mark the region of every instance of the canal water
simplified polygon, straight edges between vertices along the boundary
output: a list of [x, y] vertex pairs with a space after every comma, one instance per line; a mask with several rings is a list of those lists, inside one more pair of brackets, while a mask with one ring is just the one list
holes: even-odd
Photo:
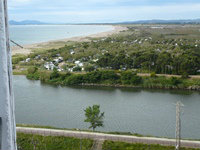
[[175, 105], [177, 101], [181, 101], [184, 105], [181, 115], [182, 125], [182, 137], [188, 139], [200, 139], [200, 93], [198, 92], [185, 91], [155, 90], [130, 89], [126, 88], [96, 88], [92, 87], [88, 88], [74, 87], [65, 87], [46, 85], [40, 83], [40, 81], [35, 81], [27, 80], [25, 76], [14, 76], [14, 86], [16, 106], [16, 120], [18, 124], [31, 124], [73, 129], [71, 128], [88, 129], [89, 125], [83, 121], [85, 120], [84, 109], [89, 106], [96, 104], [100, 105], [101, 111], [105, 112], [104, 127], [96, 129], [99, 131], [111, 131], [128, 132], [161, 137], [166, 137], [175, 138], [175, 131], [176, 109]]

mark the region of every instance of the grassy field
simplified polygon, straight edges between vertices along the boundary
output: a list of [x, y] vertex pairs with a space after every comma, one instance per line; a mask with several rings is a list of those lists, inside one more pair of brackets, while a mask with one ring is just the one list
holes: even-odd
[[76, 138], [70, 137], [64, 137], [60, 136], [56, 137], [50, 136], [45, 136], [35, 135], [19, 133], [18, 132], [17, 137], [18, 150], [79, 150], [81, 146], [81, 149], [84, 150], [90, 150], [93, 144], [93, 141], [89, 139], [83, 139], [81, 140]]
[[[171, 146], [172, 147], [167, 146], [155, 145], [137, 144], [132, 144], [121, 142], [115, 142], [109, 141], [105, 141], [103, 145], [103, 146], [102, 150], [174, 150], [175, 148]], [[200, 149], [186, 148], [182, 148], [179, 150], [198, 150]]]

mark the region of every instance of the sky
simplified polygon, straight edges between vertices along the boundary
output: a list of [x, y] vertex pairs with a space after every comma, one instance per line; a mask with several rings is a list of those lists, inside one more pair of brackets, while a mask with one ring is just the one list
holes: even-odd
[[54, 23], [108, 23], [128, 21], [144, 20], [161, 19], [167, 20], [186, 19], [195, 19], [200, 18], [200, 0], [8, 0], [8, 4], [9, 16], [10, 20], [22, 21], [23, 20], [38, 20], [43, 22]]

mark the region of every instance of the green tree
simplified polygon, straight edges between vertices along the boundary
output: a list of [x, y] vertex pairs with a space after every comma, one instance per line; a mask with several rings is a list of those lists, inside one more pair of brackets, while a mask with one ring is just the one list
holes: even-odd
[[52, 74], [51, 72], [50, 78], [51, 80], [54, 79], [59, 78], [60, 75], [57, 69], [55, 68], [54, 67]]
[[90, 65], [89, 65], [84, 68], [86, 72], [91, 72], [95, 70], [95, 67]]
[[100, 111], [100, 106], [98, 105], [94, 105], [91, 107], [90, 105], [85, 111], [84, 109], [86, 118], [84, 122], [86, 122], [90, 123], [90, 127], [88, 127], [93, 129], [93, 132], [96, 128], [97, 127], [101, 127], [105, 126], [103, 125], [104, 111], [102, 114]]
[[35, 74], [38, 70], [38, 68], [34, 66], [35, 67], [29, 67], [27, 71], [28, 73], [29, 74]]
[[29, 67], [27, 71], [28, 72], [26, 77], [31, 80], [39, 80], [40, 76], [39, 71], [38, 73], [38, 68], [36, 67]]
[[82, 68], [78, 66], [72, 69], [74, 70], [72, 71], [77, 72], [81, 72], [82, 70]]

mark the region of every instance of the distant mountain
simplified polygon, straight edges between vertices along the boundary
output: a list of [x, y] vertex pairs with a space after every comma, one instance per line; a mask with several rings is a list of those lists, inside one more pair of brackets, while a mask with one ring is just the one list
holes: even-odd
[[46, 23], [34, 20], [30, 20], [18, 21], [20, 22], [12, 20], [8, 22], [10, 23], [8, 24], [13, 25], [40, 25], [49, 24], [47, 23]]
[[184, 20], [145, 20], [135, 21], [119, 22], [119, 24], [200, 24], [200, 19], [186, 19]]
[[[147, 20], [131, 21], [121, 22], [113, 23], [75, 23], [78, 24], [89, 24], [93, 25], [94, 24], [94, 25], [103, 24], [200, 24], [200, 19], [193, 19], [177, 20], [159, 20], [155, 19], [153, 20]], [[28, 20], [20, 21], [10, 20], [9, 23], [11, 25], [41, 25], [50, 24], [50, 23], [41, 22], [36, 20]], [[66, 24], [64, 23], [58, 23], [61, 24]], [[53, 23], [51, 24], [56, 24], [57, 23]], [[73, 24], [71, 23], [66, 23], [69, 24]]]

